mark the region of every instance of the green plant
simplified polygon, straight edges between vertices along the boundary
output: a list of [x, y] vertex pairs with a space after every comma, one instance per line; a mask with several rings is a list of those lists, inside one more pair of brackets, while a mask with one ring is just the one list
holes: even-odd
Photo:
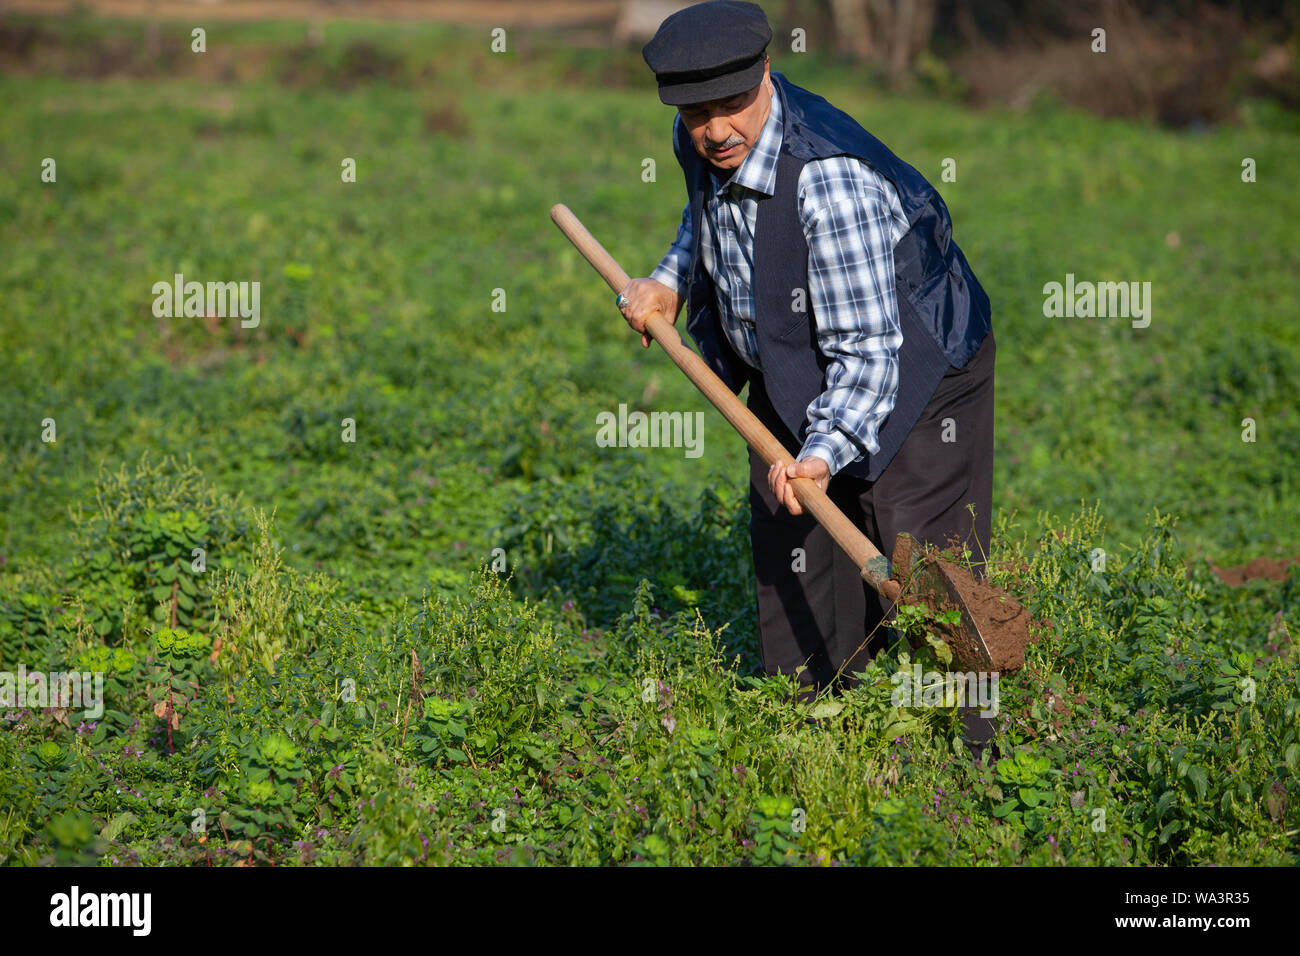
[[1046, 811], [1055, 804], [1057, 796], [1054, 790], [1054, 781], [1060, 772], [1054, 770], [1046, 757], [1019, 750], [1011, 757], [1000, 759], [996, 766], [997, 779], [1002, 792], [1002, 801], [993, 807], [992, 815], [1013, 825], [1022, 825], [1032, 833], [1043, 828]]
[[205, 636], [167, 627], [160, 627], [153, 636], [154, 668], [150, 678], [149, 698], [153, 705], [153, 712], [162, 722], [166, 732], [168, 754], [176, 752], [173, 733], [181, 728], [181, 720], [190, 702], [201, 690], [201, 684], [211, 670], [208, 658], [212, 642]]
[[429, 696], [423, 700], [423, 718], [421, 732], [414, 737], [420, 751], [436, 767], [441, 761], [462, 762], [469, 760], [463, 747], [467, 734], [464, 718], [468, 712], [468, 708], [462, 701], [451, 701]]
[[792, 829], [795, 807], [791, 798], [767, 795], [758, 798], [756, 811], [751, 817], [753, 825], [753, 838], [752, 859], [755, 864], [764, 865], [793, 862], [797, 859], [801, 851], [796, 835]]
[[286, 736], [273, 732], [250, 739], [240, 750], [239, 777], [226, 783], [235, 799], [221, 817], [222, 827], [245, 840], [251, 855], [261, 860], [272, 861], [275, 843], [297, 837], [301, 819], [310, 813], [310, 789], [304, 786], [308, 779], [300, 748]]
[[93, 865], [97, 857], [103, 853], [105, 842], [98, 838], [90, 814], [77, 810], [70, 810], [51, 820], [46, 827], [46, 833], [53, 847], [53, 864], [60, 866], [82, 866]]

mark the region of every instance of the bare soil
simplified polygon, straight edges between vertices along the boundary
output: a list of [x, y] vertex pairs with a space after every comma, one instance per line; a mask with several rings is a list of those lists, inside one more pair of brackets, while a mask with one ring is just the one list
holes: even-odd
[[1261, 557], [1239, 566], [1224, 568], [1211, 564], [1211, 571], [1229, 586], [1241, 586], [1251, 580], [1264, 579], [1281, 582], [1287, 578], [1290, 566], [1300, 563], [1300, 556], [1280, 559]]

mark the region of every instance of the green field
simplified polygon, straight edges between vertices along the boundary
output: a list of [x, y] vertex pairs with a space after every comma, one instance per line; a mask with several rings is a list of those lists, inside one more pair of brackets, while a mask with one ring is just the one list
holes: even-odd
[[[300, 24], [210, 26], [207, 54], [189, 54], [188, 27], [167, 27], [164, 66], [125, 57], [114, 76], [94, 75], [112, 51], [135, 51], [140, 25], [79, 19], [39, 22], [48, 68], [12, 68], [0, 81], [0, 201], [3, 376], [0, 380], [0, 663], [6, 671], [107, 671], [103, 717], [35, 708], [0, 709], [0, 860], [9, 863], [888, 863], [1295, 863], [1300, 812], [1300, 681], [1290, 637], [1300, 625], [1300, 575], [1228, 589], [1207, 567], [1300, 553], [1300, 335], [1295, 232], [1300, 123], [1259, 103], [1242, 126], [1185, 134], [1068, 111], [1041, 98], [1027, 112], [975, 112], [922, 91], [893, 95], [816, 58], [773, 54], [773, 67], [848, 111], [942, 189], [961, 245], [992, 298], [998, 346], [994, 554], [1000, 577], [1051, 630], [1001, 686], [1000, 761], [971, 765], [954, 709], [891, 707], [898, 652], [876, 660], [865, 684], [822, 710], [814, 727], [757, 664], [744, 444], [657, 348], [643, 351], [602, 282], [549, 222], [550, 205], [566, 202], [633, 276], [648, 274], [673, 238], [685, 195], [669, 137], [672, 120], [637, 52], [574, 49], [557, 33], [493, 55], [485, 35], [430, 26], [331, 24], [323, 49], [306, 49]], [[597, 414], [619, 407], [705, 413], [704, 452], [597, 447]], [[262, 321], [154, 317], [152, 285], [178, 274], [201, 281], [260, 281]], [[1046, 318], [1043, 286], [1075, 280], [1151, 282], [1150, 327], [1121, 318]], [[340, 181], [344, 158], [356, 160], [357, 182]]]

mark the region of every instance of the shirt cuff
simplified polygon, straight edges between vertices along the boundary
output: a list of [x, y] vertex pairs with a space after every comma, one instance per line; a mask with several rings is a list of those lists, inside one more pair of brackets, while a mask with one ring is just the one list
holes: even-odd
[[684, 296], [685, 281], [683, 276], [678, 273], [674, 267], [673, 262], [674, 257], [671, 252], [648, 277], [659, 282], [675, 292], [680, 296]]
[[863, 454], [859, 447], [842, 432], [835, 430], [828, 434], [817, 432], [808, 434], [799, 455], [800, 459], [811, 456], [820, 458], [827, 463], [831, 476], [835, 475], [846, 466], [862, 458]]

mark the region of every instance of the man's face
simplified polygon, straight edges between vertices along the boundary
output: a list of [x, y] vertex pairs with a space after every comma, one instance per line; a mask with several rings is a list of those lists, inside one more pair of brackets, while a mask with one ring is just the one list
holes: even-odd
[[725, 99], [680, 106], [679, 111], [682, 121], [686, 125], [697, 152], [720, 170], [732, 171], [739, 167], [756, 143], [769, 113], [774, 90], [770, 78], [770, 64], [765, 62], [763, 79], [755, 88]]

